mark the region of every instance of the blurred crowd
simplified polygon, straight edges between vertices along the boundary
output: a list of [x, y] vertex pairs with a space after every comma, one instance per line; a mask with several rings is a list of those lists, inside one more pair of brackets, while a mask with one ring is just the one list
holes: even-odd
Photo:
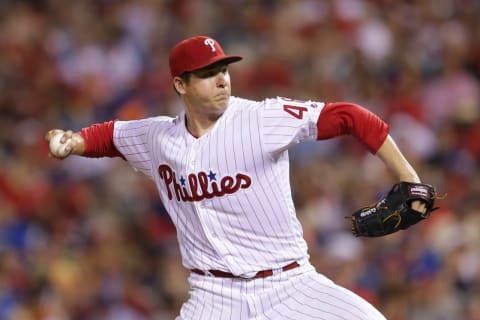
[[174, 115], [182, 108], [173, 90], [168, 68], [168, 51], [178, 40], [201, 33], [219, 39], [227, 53], [243, 55], [245, 60], [230, 67], [234, 95], [255, 99], [280, 96], [303, 100], [357, 102], [390, 122], [392, 135], [424, 181], [435, 185], [440, 196], [445, 195], [430, 218], [410, 229], [386, 237], [366, 239], [351, 236], [347, 216], [356, 209], [378, 200], [396, 182], [381, 162], [354, 139], [348, 136], [321, 142], [302, 144], [291, 150], [291, 176], [294, 197], [310, 249], [311, 258], [318, 271], [369, 300], [391, 320], [480, 320], [480, 18], [479, 0], [279, 0], [79, 0], [1, 0], [0, 11], [0, 320], [128, 320], [173, 319], [188, 295], [187, 272], [181, 265], [175, 231], [151, 181], [135, 172], [121, 159], [88, 159], [74, 157], [61, 161], [50, 158], [43, 136], [51, 128], [78, 130], [92, 123], [116, 119], [134, 119], [161, 114]]

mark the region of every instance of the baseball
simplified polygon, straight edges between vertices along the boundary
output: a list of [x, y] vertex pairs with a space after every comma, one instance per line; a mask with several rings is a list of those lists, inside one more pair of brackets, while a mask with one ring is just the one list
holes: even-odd
[[59, 157], [65, 157], [70, 154], [70, 150], [68, 151], [67, 152], [66, 148], [69, 144], [71, 139], [67, 139], [64, 144], [60, 142], [60, 141], [63, 135], [63, 133], [58, 133], [51, 138], [49, 142], [50, 150], [53, 155]]

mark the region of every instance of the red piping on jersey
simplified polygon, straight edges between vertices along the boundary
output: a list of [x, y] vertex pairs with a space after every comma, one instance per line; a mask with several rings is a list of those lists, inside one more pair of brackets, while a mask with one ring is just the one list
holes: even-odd
[[317, 140], [324, 140], [343, 135], [352, 135], [362, 142], [371, 153], [375, 154], [383, 143], [388, 135], [390, 126], [372, 112], [356, 104], [345, 102], [326, 103], [320, 114], [317, 124], [318, 131]]
[[102, 123], [94, 124], [88, 127], [82, 129], [79, 133], [83, 138], [85, 145], [85, 150], [82, 155], [86, 157], [98, 158], [99, 157], [120, 157], [124, 158], [122, 154], [116, 148], [113, 141], [114, 120]]

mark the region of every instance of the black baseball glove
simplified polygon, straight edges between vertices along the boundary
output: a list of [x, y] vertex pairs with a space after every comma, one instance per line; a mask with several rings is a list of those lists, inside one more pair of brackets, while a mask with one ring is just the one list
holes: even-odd
[[[409, 227], [428, 217], [430, 213], [439, 208], [434, 208], [434, 201], [437, 197], [436, 191], [432, 185], [419, 183], [401, 182], [394, 185], [385, 198], [374, 204], [363, 208], [353, 213], [351, 217], [352, 223], [352, 233], [356, 236], [376, 237], [390, 234]], [[417, 200], [424, 202], [426, 209], [425, 213], [419, 212], [411, 208], [411, 203]]]

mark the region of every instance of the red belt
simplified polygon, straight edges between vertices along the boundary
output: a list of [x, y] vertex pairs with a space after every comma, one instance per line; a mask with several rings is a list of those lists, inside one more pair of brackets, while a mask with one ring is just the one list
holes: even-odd
[[[191, 269], [191, 272], [201, 275], [207, 276], [211, 276], [225, 278], [244, 278], [231, 273], [218, 270], [213, 270], [203, 271], [199, 269]], [[273, 269], [268, 269], [270, 270], [265, 270], [257, 272], [252, 278], [263, 278], [268, 277], [273, 275], [274, 271]], [[282, 267], [280, 270], [285, 271], [293, 269], [299, 267], [300, 265], [296, 261], [294, 262]]]

